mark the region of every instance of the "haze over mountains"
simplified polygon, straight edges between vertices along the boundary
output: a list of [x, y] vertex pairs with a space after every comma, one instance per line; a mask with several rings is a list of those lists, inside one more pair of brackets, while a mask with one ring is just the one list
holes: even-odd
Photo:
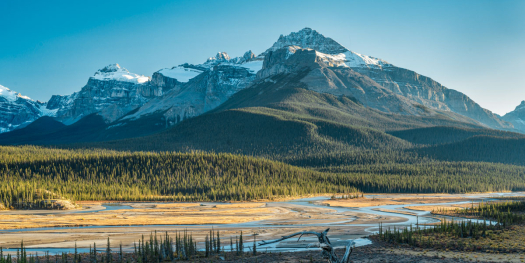
[[[281, 35], [273, 45], [259, 55], [247, 51], [242, 57], [232, 58], [224, 51], [198, 65], [185, 64], [157, 71], [150, 77], [132, 73], [117, 64], [107, 66], [97, 71], [80, 91], [65, 96], [55, 95], [46, 103], [35, 101], [0, 86], [0, 132], [0, 144], [55, 144], [104, 141], [150, 135], [176, 137], [173, 145], [163, 150], [191, 148], [217, 150], [252, 152], [268, 141], [273, 141], [274, 152], [284, 151], [297, 145], [326, 147], [349, 147], [382, 148], [381, 143], [366, 140], [366, 136], [379, 137], [388, 145], [405, 148], [409, 137], [400, 139], [388, 134], [396, 131], [437, 126], [445, 126], [463, 129], [492, 129], [525, 133], [525, 104], [518, 106], [515, 111], [501, 117], [480, 106], [463, 93], [446, 88], [434, 80], [380, 59], [360, 54], [349, 50], [337, 42], [309, 28], [285, 36]], [[242, 125], [256, 120], [260, 122], [256, 128]], [[306, 137], [314, 138], [306, 142], [295, 141]], [[214, 141], [231, 142], [220, 146]], [[138, 140], [151, 140], [150, 136]], [[259, 147], [254, 141], [261, 140]], [[267, 138], [269, 132], [274, 138]]]

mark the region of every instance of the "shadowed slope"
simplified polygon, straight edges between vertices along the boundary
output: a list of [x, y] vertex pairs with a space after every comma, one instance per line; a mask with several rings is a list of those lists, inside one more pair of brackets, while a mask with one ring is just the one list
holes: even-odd
[[456, 142], [464, 140], [474, 136], [481, 135], [509, 138], [525, 138], [524, 134], [488, 129], [472, 129], [468, 128], [446, 127], [441, 126], [437, 127], [433, 127], [412, 129], [389, 132], [392, 135], [416, 144], [440, 144]]

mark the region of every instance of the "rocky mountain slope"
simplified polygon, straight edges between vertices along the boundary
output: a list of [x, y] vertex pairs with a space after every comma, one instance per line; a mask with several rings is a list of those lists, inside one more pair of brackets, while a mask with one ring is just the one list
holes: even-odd
[[80, 119], [93, 113], [101, 115], [107, 123], [111, 123], [129, 112], [143, 105], [152, 98], [163, 95], [163, 88], [152, 84], [150, 78], [131, 73], [126, 69], [117, 64], [112, 64], [97, 71], [94, 76], [90, 77], [87, 83], [80, 91], [68, 96], [53, 96], [47, 104], [47, 109], [57, 111], [55, 117], [60, 121], [66, 124], [70, 124], [74, 123]]
[[508, 113], [503, 116], [502, 119], [513, 124], [516, 129], [523, 131], [525, 131], [525, 101], [522, 101], [521, 104], [516, 107], [515, 110]]
[[[512, 129], [513, 125], [502, 120], [496, 115], [480, 106], [463, 93], [454, 90], [448, 89], [430, 78], [420, 75], [415, 72], [395, 66], [383, 60], [363, 55], [350, 51], [330, 38], [325, 37], [314, 30], [307, 28], [287, 36], [281, 36], [275, 44], [262, 54], [267, 54], [277, 51], [279, 47], [290, 46], [312, 49], [316, 51], [316, 60], [325, 63], [325, 68], [336, 68], [340, 73], [345, 68], [349, 68], [375, 82], [376, 86], [388, 90], [409, 100], [414, 106], [418, 104], [428, 108], [453, 112], [473, 119], [489, 127], [499, 129]], [[313, 72], [303, 80], [315, 89], [324, 92], [336, 89], [345, 88], [344, 81], [334, 80], [330, 75], [334, 70], [328, 73], [326, 69]], [[384, 110], [388, 107], [388, 111], [405, 114], [408, 108], [402, 106], [395, 110], [398, 101], [387, 102], [371, 101], [368, 97], [359, 99], [364, 104], [377, 109]], [[381, 98], [375, 88], [373, 97]], [[318, 79], [329, 79], [325, 84]], [[361, 94], [366, 94], [368, 90], [361, 90]], [[293, 53], [290, 47], [287, 54]], [[262, 78], [269, 74], [261, 74]]]
[[24, 96], [1, 85], [0, 86], [0, 133], [11, 131], [15, 129], [24, 127], [42, 116], [54, 115], [55, 111], [46, 108], [46, 104], [39, 101], [35, 101], [26, 96]]
[[132, 113], [120, 120], [118, 125], [125, 125], [128, 120], [135, 120], [147, 115], [151, 115], [157, 113], [162, 113], [162, 119], [168, 127], [185, 119], [196, 116], [215, 108], [224, 102], [235, 93], [249, 86], [255, 78], [256, 72], [260, 70], [263, 62], [261, 58], [256, 58], [252, 52], [248, 51], [242, 57], [232, 58], [225, 52], [220, 52], [214, 57], [209, 58], [205, 63], [198, 65], [192, 65], [186, 64], [170, 69], [165, 69], [157, 72], [164, 75], [166, 79], [174, 79], [185, 82], [164, 95], [152, 100]]

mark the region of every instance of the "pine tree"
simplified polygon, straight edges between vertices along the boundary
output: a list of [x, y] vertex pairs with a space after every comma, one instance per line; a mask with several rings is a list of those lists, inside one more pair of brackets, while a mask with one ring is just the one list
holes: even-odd
[[256, 256], [257, 251], [256, 248], [256, 234], [254, 234], [253, 249], [253, 256]]
[[239, 248], [241, 255], [244, 251], [243, 238], [243, 233], [241, 230], [239, 241]]
[[108, 263], [112, 262], [112, 258], [110, 244], [110, 240], [108, 236], [107, 241], [106, 258], [106, 262]]
[[217, 244], [217, 248], [216, 249], [218, 255], [220, 252], [221, 246], [220, 239], [220, 235], [218, 230], [217, 233], [217, 242], [216, 240]]

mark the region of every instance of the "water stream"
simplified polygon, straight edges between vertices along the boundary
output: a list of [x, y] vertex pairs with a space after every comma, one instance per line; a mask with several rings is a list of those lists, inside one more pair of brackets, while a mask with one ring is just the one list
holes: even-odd
[[[281, 223], [277, 224], [273, 221], [262, 220], [243, 223], [229, 224], [185, 225], [149, 225], [115, 226], [52, 227], [41, 228], [0, 230], [0, 233], [47, 231], [54, 233], [67, 232], [73, 229], [86, 229], [137, 228], [161, 229], [174, 228], [182, 229], [186, 227], [201, 229], [208, 229], [213, 228], [217, 230], [223, 229], [264, 228], [296, 228], [300, 231], [309, 227], [314, 227], [325, 226], [346, 228], [350, 229], [354, 227], [364, 227], [369, 234], [376, 233], [378, 229], [378, 223], [352, 224], [347, 224], [356, 219], [350, 214], [356, 212], [370, 214], [378, 216], [394, 216], [405, 219], [403, 222], [389, 223], [384, 223], [383, 228], [394, 227], [404, 227], [418, 224], [427, 224], [439, 222], [442, 216], [435, 216], [430, 214], [430, 212], [406, 209], [410, 207], [440, 205], [449, 205], [471, 203], [467, 201], [444, 203], [437, 203], [394, 205], [387, 205], [358, 208], [337, 207], [322, 205], [319, 201], [327, 200], [327, 197], [316, 197], [314, 198], [306, 198], [283, 202], [267, 203], [271, 206], [291, 206], [321, 208], [333, 210], [331, 214], [343, 215], [343, 220], [337, 222], [321, 223], [310, 219], [308, 223], [298, 224], [285, 224]], [[293, 251], [304, 250], [307, 248], [301, 247], [288, 247], [277, 244], [272, 245], [263, 246], [258, 250], [279, 251]], [[485, 201], [491, 200], [491, 197], [498, 196], [525, 196], [524, 193], [498, 193], [494, 194], [490, 194], [468, 195], [468, 197], [475, 198], [480, 198]], [[28, 248], [27, 252], [32, 252], [39, 251], [42, 256], [44, 251], [48, 251], [52, 253], [60, 253], [64, 252], [71, 253], [75, 250], [71, 248]], [[105, 211], [112, 210], [122, 210], [133, 209], [133, 207], [127, 205], [103, 204], [105, 209], [86, 211], [84, 213]], [[357, 239], [353, 235], [357, 246], [362, 246], [372, 243], [367, 238], [363, 237]], [[346, 240], [343, 236], [339, 238], [333, 238], [333, 241], [341, 243]], [[81, 248], [77, 249], [79, 253], [88, 252], [90, 249]], [[466, 220], [479, 221], [473, 219], [453, 218], [456, 221]], [[3, 251], [16, 252], [16, 249], [9, 249]], [[217, 203], [203, 203], [203, 205], [212, 205]], [[366, 197], [370, 197], [376, 198], [380, 196], [370, 195]], [[378, 211], [378, 209], [384, 209], [389, 211]], [[73, 213], [83, 213], [81, 210]], [[401, 211], [397, 214], [395, 211]]]

